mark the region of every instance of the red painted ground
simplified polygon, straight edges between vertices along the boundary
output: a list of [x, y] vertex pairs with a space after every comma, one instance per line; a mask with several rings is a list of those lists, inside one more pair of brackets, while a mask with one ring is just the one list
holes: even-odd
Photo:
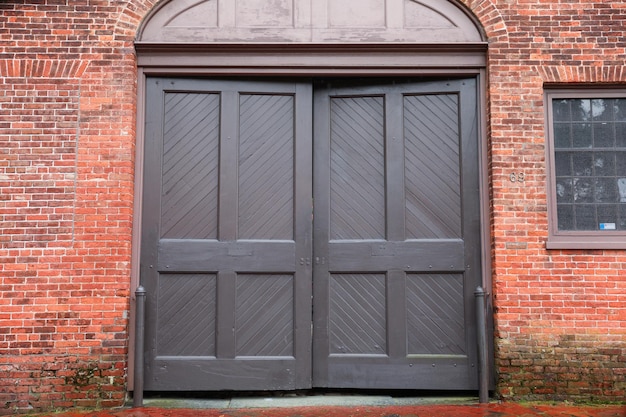
[[626, 406], [576, 406], [522, 405], [511, 403], [503, 404], [473, 405], [435, 405], [431, 406], [337, 407], [266, 408], [248, 409], [209, 409], [205, 410], [189, 409], [139, 408], [84, 412], [69, 412], [37, 415], [41, 417], [47, 416], [54, 417], [323, 417], [500, 417], [626, 417]]

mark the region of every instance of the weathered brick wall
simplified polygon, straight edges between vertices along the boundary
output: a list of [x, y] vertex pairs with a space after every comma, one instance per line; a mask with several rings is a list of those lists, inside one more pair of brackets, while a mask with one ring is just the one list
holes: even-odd
[[[496, 364], [498, 393], [503, 397], [516, 399], [625, 400], [626, 393], [626, 252], [602, 250], [545, 250], [547, 232], [544, 85], [626, 84], [626, 44], [624, 36], [626, 21], [626, 3], [594, 0], [552, 1], [530, 0], [510, 2], [500, 1], [493, 2], [475, 1], [477, 12], [489, 34], [489, 104], [490, 164], [493, 249], [492, 253], [496, 333]], [[525, 182], [511, 182], [511, 173], [524, 173]]]
[[136, 68], [132, 41], [139, 17], [134, 14], [137, 8], [125, 1], [91, 0], [25, 0], [0, 2], [0, 413], [69, 406], [120, 406], [125, 396], [133, 188]]
[[[156, 1], [140, 0], [12, 0], [0, 2], [0, 413], [68, 406], [110, 406], [122, 404], [126, 387], [135, 129], [136, 69], [132, 42], [139, 22]], [[498, 393], [506, 398], [623, 400], [626, 394], [626, 251], [547, 250], [546, 179], [543, 89], [545, 83], [626, 83], [624, 28], [626, 24], [626, 3], [603, 0], [542, 1], [464, 0], [484, 26], [489, 39], [488, 127], [490, 156], [491, 220], [498, 384]], [[510, 182], [510, 173], [524, 173], [524, 183]]]

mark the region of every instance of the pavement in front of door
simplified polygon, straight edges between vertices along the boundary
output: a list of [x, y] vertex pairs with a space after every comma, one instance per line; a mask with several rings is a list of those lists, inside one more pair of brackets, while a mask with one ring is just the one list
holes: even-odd
[[480, 417], [626, 417], [626, 405], [576, 405], [565, 403], [529, 403], [497, 402], [493, 401], [488, 404], [479, 404], [477, 399], [472, 397], [434, 398], [399, 397], [367, 395], [317, 395], [309, 396], [266, 397], [215, 399], [185, 399], [145, 398], [144, 407], [136, 408], [129, 407], [99, 411], [71, 410], [59, 413], [45, 414], [38, 414], [39, 417]]

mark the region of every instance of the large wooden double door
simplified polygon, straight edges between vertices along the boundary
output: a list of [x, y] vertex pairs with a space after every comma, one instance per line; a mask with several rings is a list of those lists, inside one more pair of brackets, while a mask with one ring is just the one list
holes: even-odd
[[475, 79], [425, 80], [293, 80], [289, 81], [149, 78], [147, 82], [141, 260], [141, 281], [147, 291], [145, 390], [287, 390], [313, 387], [476, 390], [477, 373], [473, 291], [480, 283], [480, 228], [478, 178], [477, 92]]

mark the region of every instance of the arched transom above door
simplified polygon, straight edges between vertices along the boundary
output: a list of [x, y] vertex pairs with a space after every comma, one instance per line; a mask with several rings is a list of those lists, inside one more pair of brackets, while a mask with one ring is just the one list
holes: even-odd
[[232, 42], [277, 43], [327, 43], [342, 42], [437, 44], [484, 43], [484, 38], [477, 22], [457, 2], [441, 0], [169, 0], [165, 0], [158, 5], [146, 19], [138, 34], [137, 42], [153, 44], [180, 43], [228, 43]]

